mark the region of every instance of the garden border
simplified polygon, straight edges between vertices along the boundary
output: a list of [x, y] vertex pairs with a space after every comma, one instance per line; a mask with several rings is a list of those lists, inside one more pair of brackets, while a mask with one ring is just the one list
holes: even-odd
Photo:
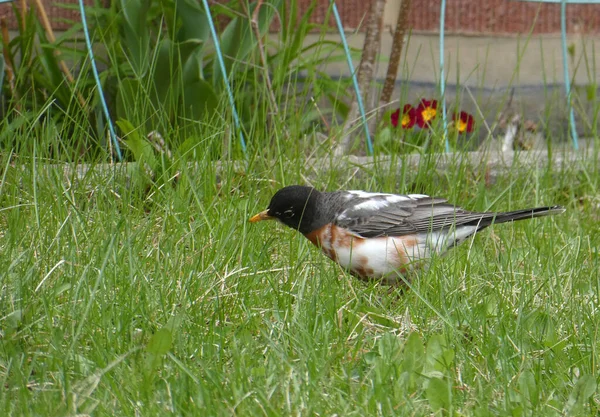
[[[327, 172], [333, 170], [341, 171], [348, 170], [355, 171], [352, 175], [372, 169], [394, 170], [396, 174], [405, 169], [418, 169], [423, 159], [438, 171], [444, 171], [459, 167], [469, 167], [485, 175], [488, 181], [510, 172], [514, 174], [547, 168], [559, 171], [565, 169], [581, 169], [593, 162], [600, 166], [600, 149], [591, 144], [576, 151], [566, 147], [554, 149], [550, 152], [546, 150], [514, 151], [500, 152], [495, 150], [470, 152], [425, 154], [410, 154], [390, 156], [362, 156], [350, 155], [338, 158], [312, 158], [305, 161], [304, 172], [309, 179], [312, 172]], [[92, 175], [128, 176], [131, 168], [138, 162], [114, 162], [116, 163], [65, 165], [50, 164], [46, 167], [62, 168], [67, 181], [80, 180], [92, 172]], [[247, 162], [240, 160], [233, 161], [215, 161], [215, 172], [218, 174], [227, 168], [246, 173]], [[199, 169], [195, 163], [190, 163], [187, 168], [191, 170]], [[27, 169], [29, 165], [21, 164], [21, 169]], [[273, 161], [271, 165], [276, 166], [279, 162]]]

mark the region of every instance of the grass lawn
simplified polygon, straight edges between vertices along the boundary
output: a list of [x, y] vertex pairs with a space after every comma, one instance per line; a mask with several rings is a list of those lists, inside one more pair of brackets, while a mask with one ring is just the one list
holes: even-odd
[[[185, 170], [176, 187], [164, 186], [145, 192], [123, 176], [91, 171], [82, 178], [64, 176], [62, 167], [48, 167], [45, 160], [21, 157], [11, 160], [3, 157], [0, 182], [0, 416], [58, 416], [82, 414], [97, 416], [240, 416], [495, 415], [508, 416], [597, 415], [600, 411], [598, 392], [600, 324], [600, 173], [596, 165], [506, 173], [490, 184], [479, 170], [461, 166], [443, 174], [426, 165], [416, 172], [393, 173], [384, 169], [357, 170], [358, 174], [311, 172], [301, 159], [280, 159], [274, 164], [253, 160], [243, 174], [226, 168], [217, 181], [212, 162], [202, 160], [194, 170]], [[298, 233], [273, 223], [249, 224], [249, 216], [265, 208], [276, 188], [308, 180], [321, 189], [360, 189], [390, 192], [420, 192], [444, 197], [471, 210], [508, 210], [560, 203], [568, 208], [564, 215], [491, 227], [421, 272], [408, 290], [358, 282], [329, 260]]]

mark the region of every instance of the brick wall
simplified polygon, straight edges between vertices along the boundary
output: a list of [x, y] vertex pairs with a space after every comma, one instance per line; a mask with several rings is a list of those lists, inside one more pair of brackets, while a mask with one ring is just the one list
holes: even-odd
[[[529, 3], [512, 0], [447, 0], [446, 33], [467, 33], [484, 35], [528, 33], [532, 28], [534, 33], [558, 33], [560, 29], [560, 4]], [[573, 4], [567, 6], [567, 28], [570, 33], [600, 34], [600, 5]], [[438, 31], [440, 0], [413, 0], [409, 20], [412, 31], [434, 33]], [[337, 0], [337, 5], [346, 29], [351, 30], [359, 28], [368, 10], [372, 0]], [[42, 0], [54, 28], [58, 30], [69, 28], [69, 24], [61, 21], [65, 19], [74, 20], [79, 19], [79, 12], [58, 7], [57, 3], [77, 4], [76, 0], [63, 0], [59, 2], [48, 0]], [[312, 18], [313, 22], [323, 22], [327, 15], [329, 0], [319, 0]], [[18, 26], [10, 4], [0, 4], [0, 17], [4, 17], [12, 30]], [[313, 0], [298, 0], [299, 8], [304, 11]], [[331, 15], [328, 21], [333, 30], [335, 26]], [[21, 5], [25, 0], [16, 0], [14, 4]], [[86, 3], [91, 4], [93, 0], [86, 0]]]
[[[40, 0], [45, 9], [52, 26], [56, 30], [65, 30], [72, 26], [71, 22], [80, 20], [80, 14], [78, 10], [68, 10], [60, 5], [68, 5], [72, 8], [79, 5], [78, 0], [61, 0], [57, 1], [51, 0]], [[13, 3], [4, 3], [0, 4], [0, 18], [6, 19], [8, 27], [13, 30], [18, 27], [17, 17], [13, 12], [13, 8], [21, 9], [26, 3], [32, 11], [34, 9], [33, 4], [36, 4], [31, 0], [13, 0]], [[92, 5], [96, 2], [93, 0], [84, 0], [84, 4], [88, 5]]]
[[[448, 0], [447, 5], [445, 30], [451, 33], [498, 34], [525, 34], [532, 30], [535, 34], [560, 32], [560, 11], [561, 5], [557, 3], [536, 3], [511, 0]], [[567, 32], [572, 33], [591, 33], [600, 34], [600, 5], [584, 4], [573, 4], [566, 7]], [[414, 0], [410, 15], [410, 24], [414, 31], [437, 32], [439, 24], [440, 0]]]
[[[525, 34], [532, 30], [535, 34], [560, 32], [560, 4], [522, 2], [514, 0], [447, 0], [445, 30], [450, 33], [495, 34]], [[566, 20], [568, 33], [589, 33], [600, 34], [600, 4], [573, 4], [567, 6]], [[409, 23], [413, 31], [435, 33], [439, 32], [440, 5], [442, 0], [412, 0]], [[368, 10], [372, 0], [338, 0], [337, 3], [345, 28], [350, 29], [358, 28]], [[319, 0], [312, 21], [323, 22], [327, 12], [328, 0]], [[300, 8], [306, 8], [313, 0], [299, 0]], [[334, 25], [333, 18], [330, 18], [330, 26]], [[386, 0], [390, 2], [399, 0]]]

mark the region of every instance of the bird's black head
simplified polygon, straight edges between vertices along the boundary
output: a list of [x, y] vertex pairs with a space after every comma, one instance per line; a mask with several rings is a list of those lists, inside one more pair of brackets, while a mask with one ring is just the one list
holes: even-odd
[[318, 222], [318, 203], [321, 193], [312, 187], [295, 185], [282, 188], [273, 196], [267, 209], [251, 218], [250, 221], [254, 222], [271, 219], [276, 219], [288, 226], [299, 231], [304, 234], [308, 233], [319, 227]]

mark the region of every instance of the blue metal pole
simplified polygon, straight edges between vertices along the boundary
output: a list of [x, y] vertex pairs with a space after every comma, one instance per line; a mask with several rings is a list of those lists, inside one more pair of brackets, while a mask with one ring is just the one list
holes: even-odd
[[342, 23], [334, 0], [330, 0], [337, 27], [340, 34], [346, 57], [348, 66], [350, 71], [353, 83], [359, 109], [362, 121], [366, 139], [368, 154], [373, 155], [373, 146], [369, 130], [365, 111], [361, 94], [349, 49], [344, 32]]
[[93, 52], [90, 38], [86, 20], [85, 8], [84, 5], [83, 0], [79, 0], [79, 4], [84, 35], [92, 69], [100, 100], [102, 107], [109, 129], [110, 134], [118, 160], [122, 161], [122, 155], [114, 128], [107, 105], [105, 100], [101, 83], [98, 73]]
[[566, 0], [562, 0], [561, 5], [561, 32], [562, 54], [564, 73], [564, 79], [567, 101], [567, 109], [569, 113], [569, 122], [574, 150], [579, 150], [577, 133], [572, 102], [570, 78], [568, 64], [566, 30]]
[[445, 97], [445, 85], [444, 62], [444, 44], [445, 20], [446, 0], [441, 0], [440, 19], [440, 33], [439, 38], [440, 60], [440, 91], [442, 115], [442, 120], [443, 134], [445, 142], [445, 146], [446, 152], [450, 152], [450, 147], [448, 137], [448, 132]]
[[214, 26], [212, 17], [207, 0], [202, 0], [206, 11], [206, 15], [209, 26], [215, 47], [215, 51], [222, 75], [232, 111], [234, 122], [239, 133], [240, 143], [243, 152], [246, 153], [246, 145], [241, 127], [241, 125], [235, 105], [234, 99], [229, 82], [222, 54], [218, 37]]

